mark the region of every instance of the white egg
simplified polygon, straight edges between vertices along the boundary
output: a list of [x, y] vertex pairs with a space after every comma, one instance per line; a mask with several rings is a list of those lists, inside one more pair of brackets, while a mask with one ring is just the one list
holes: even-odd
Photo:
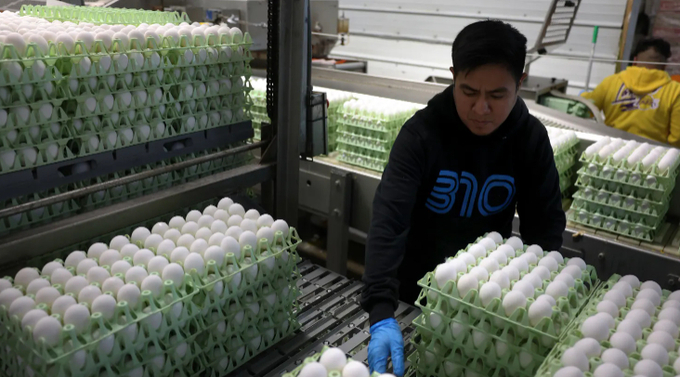
[[565, 297], [569, 294], [569, 289], [567, 285], [563, 282], [559, 281], [553, 281], [546, 287], [545, 293], [551, 296], [557, 300], [561, 297]]
[[629, 319], [634, 321], [638, 323], [641, 328], [646, 328], [651, 326], [652, 320], [651, 316], [643, 309], [633, 309], [627, 313], [625, 319]]
[[134, 254], [133, 258], [133, 262], [134, 266], [147, 266], [149, 262], [155, 255], [151, 250], [146, 249], [142, 249], [140, 250]]
[[659, 306], [661, 303], [661, 296], [653, 289], [642, 289], [641, 287], [641, 289], [638, 293], [635, 298], [636, 301], [642, 299], [647, 299], [652, 302], [655, 306]]
[[611, 363], [603, 363], [596, 368], [593, 374], [593, 377], [624, 377], [624, 375], [620, 368], [616, 365]]
[[240, 256], [241, 254], [240, 249], [240, 245], [236, 239], [230, 236], [225, 236], [220, 245], [221, 248], [227, 253], [233, 253], [237, 260], [240, 260]]
[[227, 197], [223, 198], [219, 201], [217, 206], [218, 208], [223, 210], [228, 211], [228, 210], [232, 204], [234, 204], [233, 200]]
[[508, 245], [512, 246], [515, 250], [522, 250], [524, 246], [524, 245], [520, 238], [516, 237], [513, 236], [513, 237], [508, 238], [505, 244]]
[[476, 266], [471, 269], [469, 273], [475, 276], [476, 277], [478, 281], [483, 282], [488, 280], [489, 276], [489, 272], [484, 268], [480, 266]]
[[129, 262], [124, 260], [119, 260], [121, 261], [117, 261], [112, 264], [110, 270], [112, 275], [121, 274], [124, 276], [127, 272], [132, 266]]
[[625, 332], [617, 332], [611, 335], [609, 342], [613, 347], [622, 351], [627, 355], [629, 355], [636, 351], [636, 342], [634, 338], [629, 333]]
[[210, 228], [214, 220], [214, 219], [212, 216], [208, 215], [203, 215], [198, 219], [197, 223], [199, 227], [205, 227]]
[[257, 245], [257, 240], [256, 236], [253, 232], [249, 231], [244, 231], [239, 237], [239, 243], [241, 247], [242, 248], [246, 246], [246, 245], [250, 245], [253, 250], [255, 250]]
[[137, 243], [141, 243], [143, 244], [147, 237], [148, 237], [152, 234], [151, 233], [147, 228], [143, 227], [138, 227], [132, 232], [131, 237], [130, 236], [132, 242]]
[[648, 344], [657, 344], [663, 347], [668, 352], [673, 352], [676, 346], [675, 341], [671, 335], [664, 331], [656, 331], [648, 336], [646, 340]]
[[159, 276], [155, 275], [150, 275], [143, 280], [141, 284], [141, 291], [150, 291], [155, 298], [159, 298], [162, 292], [163, 280]]
[[203, 227], [198, 230], [195, 235], [196, 239], [201, 239], [206, 241], [207, 242], [212, 235], [213, 234], [211, 230], [207, 228]]
[[589, 361], [587, 356], [579, 349], [573, 347], [566, 350], [562, 355], [560, 360], [564, 366], [569, 366], [578, 368], [580, 371], [585, 372], [589, 371], [590, 367]]
[[200, 228], [200, 226], [195, 222], [193, 221], [189, 221], [182, 226], [181, 233], [186, 234], [195, 235], [196, 233]]
[[554, 377], [583, 377], [584, 375], [582, 371], [576, 367], [572, 366], [567, 366], [560, 368], [554, 375]]
[[646, 289], [651, 289], [655, 291], [660, 297], [663, 293], [662, 289], [659, 284], [654, 281], [648, 280], [650, 281], [646, 281], [640, 285], [640, 292], [641, 292]]
[[176, 244], [170, 239], [164, 239], [156, 248], [156, 255], [170, 255], [171, 252], [176, 248]]
[[350, 359], [347, 363], [343, 369], [342, 374], [343, 377], [369, 377], [369, 371], [367, 367], [363, 363], [356, 361]]
[[510, 287], [510, 280], [506, 272], [501, 270], [499, 270], [491, 274], [489, 281], [498, 284], [501, 288], [502, 289], [509, 289]]
[[[195, 269], [198, 275], [202, 276], [205, 270], [205, 262], [201, 254], [194, 252], [192, 252], [185, 258], [184, 263], [184, 267], [187, 271], [191, 271]], [[207, 247], [207, 242], [206, 245]]]
[[163, 241], [163, 237], [161, 235], [157, 234], [150, 234], [145, 240], [143, 244], [146, 249], [154, 248], [154, 249], [158, 247], [159, 244]]
[[489, 258], [490, 258], [496, 259], [499, 265], [506, 265], [508, 260], [507, 255], [501, 250], [495, 250], [489, 254]]
[[103, 318], [109, 320], [113, 317], [116, 305], [116, 301], [114, 297], [107, 295], [101, 295], [93, 300], [91, 308], [92, 313], [101, 313]]
[[54, 301], [51, 308], [51, 314], [58, 314], [63, 321], [66, 310], [70, 307], [77, 304], [75, 298], [69, 295], [61, 296]]
[[602, 301], [597, 305], [596, 310], [600, 313], [606, 313], [610, 315], [614, 318], [617, 318], [619, 314], [619, 309], [617, 305], [610, 301]]
[[668, 296], [667, 300], [672, 301], [680, 302], [680, 290], [677, 290], [673, 292]]
[[526, 307], [526, 297], [521, 291], [517, 290], [512, 291], [507, 293], [503, 299], [502, 305], [507, 316], [510, 317], [517, 309]]
[[89, 269], [86, 275], [87, 279], [89, 283], [98, 283], [101, 285], [104, 281], [110, 277], [110, 273], [102, 267], [97, 266]]
[[268, 214], [262, 214], [257, 220], [257, 226], [260, 228], [266, 226], [271, 228], [272, 223], [273, 225], [274, 219]]
[[585, 354], [588, 358], [595, 357], [599, 357], [602, 351], [600, 343], [596, 340], [592, 338], [584, 338], [575, 343], [573, 347], [579, 350]]
[[554, 281], [560, 281], [566, 284], [569, 288], [573, 288], [575, 285], [575, 281], [573, 277], [570, 274], [566, 273], [559, 273], [554, 279]]
[[606, 319], [597, 316], [593, 316], [588, 318], [582, 323], [581, 328], [581, 332], [584, 336], [588, 338], [592, 338], [598, 341], [603, 341], [609, 339], [609, 326]]
[[184, 263], [184, 259], [189, 255], [190, 251], [185, 247], [181, 246], [176, 248], [171, 252], [170, 257], [170, 261], [173, 263], [181, 262]]
[[629, 319], [625, 319], [619, 323], [617, 327], [617, 332], [623, 332], [627, 333], [633, 337], [636, 341], [642, 339], [642, 329], [639, 324], [639, 323], [633, 320]]
[[558, 263], [554, 258], [550, 256], [546, 256], [546, 257], [541, 258], [538, 263], [539, 266], [543, 266], [547, 268], [550, 272], [554, 272], [558, 270]]
[[520, 272], [516, 267], [512, 266], [507, 266], [500, 270], [504, 272], [509, 276], [510, 281], [517, 280], [518, 280], [520, 276]]
[[479, 294], [483, 307], [487, 307], [494, 298], [501, 299], [501, 286], [494, 282], [486, 282], [481, 288]]
[[[168, 259], [162, 256], [155, 256], [148, 261], [147, 265], [147, 269], [150, 273], [155, 272], [160, 275], [161, 275], [164, 268], [169, 264]], [[170, 254], [173, 252], [171, 251], [166, 254]]]
[[123, 247], [131, 242], [127, 239], [127, 237], [121, 235], [117, 235], [119, 236], [116, 236], [110, 241], [109, 248], [112, 249], [116, 250], [121, 251], [122, 247]]
[[69, 279], [73, 277], [73, 275], [71, 272], [64, 268], [59, 268], [54, 271], [53, 271], [51, 277], [50, 275], [50, 280], [53, 285], [58, 284], [62, 286], [63, 287]]
[[30, 327], [34, 328], [40, 319], [48, 317], [47, 313], [41, 309], [32, 309], [25, 313], [21, 321], [21, 325], [23, 329]]
[[657, 321], [654, 325], [653, 330], [656, 331], [664, 331], [671, 335], [674, 338], [678, 338], [679, 334], [678, 326], [673, 322], [669, 320], [665, 320], [664, 319]]
[[479, 281], [476, 275], [472, 274], [473, 273], [469, 273], [462, 276], [458, 279], [457, 286], [458, 291], [460, 298], [465, 298], [470, 290], [478, 290]]
[[206, 263], [212, 260], [216, 262], [217, 266], [221, 266], [223, 264], [226, 253], [221, 247], [217, 246], [209, 246], [205, 251], [204, 255]]
[[528, 271], [529, 267], [527, 261], [522, 258], [516, 258], [512, 260], [511, 260], [508, 265], [517, 269], [520, 273]]
[[662, 309], [658, 316], [658, 320], [667, 320], [673, 322], [676, 326], [680, 326], [680, 309], [670, 307], [668, 308]]
[[525, 253], [520, 255], [520, 257], [524, 259], [529, 265], [534, 265], [537, 263], [538, 259], [533, 253]]
[[127, 244], [122, 247], [120, 251], [121, 253], [121, 257], [125, 258], [126, 257], [133, 258], [136, 253], [140, 250], [138, 246], [134, 244]]
[[567, 266], [563, 269], [562, 269], [561, 273], [569, 274], [570, 275], [575, 279], [581, 279], [582, 277], [583, 272], [578, 266], [574, 265], [569, 265], [571, 266]]
[[567, 263], [567, 266], [571, 266], [574, 265], [580, 268], [582, 270], [580, 271], [585, 271], [587, 267], [586, 263], [585, 262], [582, 258], [576, 257], [572, 258], [571, 257]]
[[[39, 278], [34, 280], [29, 283], [25, 290], [27, 295], [30, 294], [34, 295], [42, 288], [50, 286], [51, 284], [49, 280], [43, 278]], [[0, 284], [8, 280], [2, 279], [0, 282]], [[11, 283], [9, 283], [9, 287], [11, 287]]]
[[165, 281], [168, 280], [173, 281], [174, 285], [178, 288], [182, 285], [184, 277], [184, 270], [179, 264], [175, 263], [171, 263], [163, 269], [162, 279]]
[[270, 227], [275, 233], [279, 231], [283, 232], [283, 237], [286, 238], [288, 237], [289, 228], [287, 223], [283, 220], [279, 219], [279, 220], [274, 221]]
[[20, 322], [26, 313], [35, 308], [36, 304], [35, 299], [25, 296], [19, 297], [14, 300], [9, 307], [8, 312], [9, 318], [16, 315]]
[[114, 249], [110, 249], [103, 252], [99, 258], [99, 265], [102, 266], [111, 266], [117, 261], [121, 260], [123, 258], [122, 257], [119, 251]]
[[105, 293], [110, 292], [115, 296], [113, 297], [117, 296], [118, 292], [123, 285], [125, 284], [122, 279], [119, 278], [114, 276], [107, 279], [103, 282], [101, 290]]
[[63, 268], [62, 264], [61, 263], [56, 261], [53, 261], [46, 264], [45, 265], [40, 273], [44, 276], [51, 276], [52, 272], [57, 269], [59, 268]]
[[176, 244], [182, 235], [179, 230], [172, 228], [165, 232], [163, 236], [166, 240], [170, 240], [174, 243]]
[[607, 292], [603, 297], [603, 300], [610, 301], [617, 305], [618, 308], [622, 308], [626, 305], [626, 301], [625, 297], [621, 292], [617, 291], [611, 291]]
[[176, 243], [177, 246], [180, 247], [190, 248], [192, 244], [196, 241], [195, 237], [190, 234], [183, 234], [183, 235], [179, 237]]
[[136, 308], [138, 303], [141, 292], [137, 285], [133, 284], [126, 284], [119, 289], [118, 293], [116, 298], [119, 303], [123, 301], [127, 302], [130, 308]]
[[505, 254], [507, 258], [513, 258], [516, 256], [516, 252], [513, 246], [506, 244], [504, 245], [502, 245], [497, 248], [496, 251], [501, 251]]
[[197, 253], [203, 256], [205, 251], [206, 251], [209, 246], [206, 240], [201, 238], [197, 238], [191, 245], [189, 249], [191, 253]]
[[562, 255], [557, 251], [551, 251], [545, 256], [552, 257], [558, 264], [562, 264], [564, 263], [564, 259]]
[[33, 338], [35, 342], [40, 342], [41, 340], [45, 342], [45, 345], [51, 347], [57, 345], [60, 339], [62, 330], [61, 323], [56, 318], [52, 317], [44, 317], [37, 322], [33, 330]]
[[185, 219], [180, 216], [175, 216], [169, 221], [168, 226], [175, 229], [180, 230], [186, 222]]
[[26, 267], [18, 271], [15, 277], [14, 281], [15, 285], [19, 285], [23, 287], [27, 287], [30, 282], [36, 279], [40, 278], [40, 274], [38, 270], [34, 268]]
[[347, 357], [341, 349], [337, 348], [329, 348], [320, 356], [319, 362], [325, 367], [327, 371], [341, 371], [347, 363]]
[[268, 244], [272, 244], [274, 236], [274, 231], [270, 228], [265, 226], [261, 228], [257, 231], [256, 236], [258, 240], [266, 239]]
[[496, 259], [492, 258], [485, 258], [480, 262], [479, 266], [485, 269], [490, 273], [492, 273], [498, 271], [500, 267], [498, 262]]
[[652, 343], [645, 346], [640, 353], [643, 359], [652, 360], [661, 366], [667, 366], [670, 360], [669, 358], [668, 351], [661, 345]]
[[635, 374], [647, 377], [663, 377], [663, 372], [661, 368], [657, 363], [652, 360], [642, 360], [635, 364], [634, 370]]

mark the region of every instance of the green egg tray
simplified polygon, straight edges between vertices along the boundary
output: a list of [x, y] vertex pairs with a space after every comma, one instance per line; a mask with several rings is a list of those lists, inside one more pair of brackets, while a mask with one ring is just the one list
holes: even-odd
[[127, 24], [138, 25], [142, 23], [154, 24], [152, 23], [164, 24], [168, 23], [177, 24], [184, 22], [191, 23], [186, 13], [149, 11], [123, 8], [110, 8], [83, 6], [53, 6], [31, 5], [22, 5], [18, 14], [22, 16], [30, 16], [42, 18], [49, 20], [89, 22], [95, 24]]
[[[593, 315], [597, 314], [597, 305], [603, 300], [603, 296], [617, 283], [621, 276], [615, 274], [607, 281], [602, 284], [592, 296], [587, 305], [574, 322], [565, 337], [555, 346], [537, 372], [535, 377], [551, 377], [563, 366], [561, 359], [563, 353], [584, 337], [579, 330], [581, 324], [588, 318]], [[634, 365], [642, 359], [640, 353], [647, 344], [646, 338], [653, 332], [649, 327], [643, 330], [642, 338], [636, 342], [636, 351], [629, 355], [629, 359], [631, 363], [630, 368], [624, 371], [625, 377], [632, 377], [636, 374], [633, 371]], [[664, 377], [672, 377], [677, 375], [671, 366], [679, 356], [677, 352], [669, 352], [670, 363], [662, 368]], [[633, 296], [627, 299], [626, 306], [620, 310], [619, 317], [615, 319], [615, 327], [625, 317], [634, 301], [634, 296], [640, 289], [633, 289]], [[594, 357], [589, 360], [592, 372], [593, 371], [604, 362], [598, 357]], [[612, 348], [611, 342], [605, 340], [600, 343], [603, 350]], [[667, 297], [671, 292], [667, 290], [663, 290], [662, 297]], [[661, 310], [657, 307], [657, 312], [652, 319], [652, 327], [656, 320], [656, 315]], [[680, 340], [676, 340], [676, 349], [680, 349]], [[586, 376], [593, 377], [591, 372], [585, 372]], [[614, 333], [615, 329], [611, 329], [610, 335]]]
[[568, 220], [588, 227], [603, 230], [648, 242], [653, 240], [659, 225], [664, 221], [661, 218], [657, 224], [649, 224], [634, 222], [629, 217], [619, 218], [615, 216], [606, 216], [600, 212], [590, 212], [585, 209], [577, 209], [573, 208], [567, 214]]

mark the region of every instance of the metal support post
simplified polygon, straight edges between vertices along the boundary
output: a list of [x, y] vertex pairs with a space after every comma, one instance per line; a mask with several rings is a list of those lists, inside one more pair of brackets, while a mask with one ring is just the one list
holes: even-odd
[[303, 145], [303, 136], [302, 132], [306, 126], [306, 110], [311, 71], [307, 68], [311, 60], [309, 51], [310, 35], [308, 9], [310, 0], [285, 0], [280, 2], [280, 13], [278, 63], [278, 90], [277, 99], [278, 111], [276, 124], [277, 148], [276, 197], [276, 217], [283, 218], [292, 226], [296, 226], [299, 201], [298, 196], [299, 164], [300, 152]]
[[352, 174], [344, 171], [336, 170], [331, 171], [328, 230], [327, 249], [328, 249], [327, 268], [339, 274], [345, 275], [347, 271], [348, 248], [349, 236], [349, 225], [351, 212]]

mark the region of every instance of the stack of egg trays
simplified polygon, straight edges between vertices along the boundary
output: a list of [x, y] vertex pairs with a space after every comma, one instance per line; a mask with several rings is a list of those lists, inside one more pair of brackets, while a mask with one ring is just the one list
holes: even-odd
[[[610, 279], [602, 284], [593, 295], [584, 309], [570, 327], [567, 333], [553, 349], [547, 357], [537, 372], [535, 377], [550, 377], [564, 366], [561, 361], [562, 354], [580, 340], [584, 338], [583, 334], [579, 330], [582, 323], [591, 316], [597, 314], [597, 305], [602, 301], [605, 294], [611, 290], [621, 277], [620, 275], [614, 274]], [[646, 338], [653, 332], [648, 328], [643, 330], [642, 338], [636, 342], [636, 347], [637, 351], [629, 354], [630, 369], [634, 369], [634, 364], [642, 359], [640, 353], [647, 344]], [[633, 296], [627, 299], [626, 306], [620, 310], [618, 318], [615, 318], [616, 323], [615, 328], [628, 313], [632, 305], [635, 301], [635, 296], [639, 291], [639, 287], [633, 290]], [[669, 352], [670, 364], [662, 368], [665, 377], [671, 377], [677, 375], [672, 366], [675, 360], [680, 356], [677, 352]], [[604, 362], [600, 358], [596, 357], [590, 359], [591, 371]], [[611, 343], [607, 340], [600, 342], [603, 351], [612, 347]], [[667, 290], [662, 290], [662, 300], [670, 295], [671, 292]], [[675, 349], [680, 350], [680, 341], [676, 341], [677, 345]], [[656, 321], [656, 317], [652, 316], [652, 327]], [[656, 315], [661, 310], [657, 307]], [[616, 329], [611, 329], [610, 336]], [[624, 375], [629, 375], [625, 370]]]
[[266, 97], [266, 91], [253, 90], [250, 94], [253, 103], [251, 109], [252, 122], [254, 130], [254, 135], [253, 140], [257, 141], [261, 139], [261, 123], [271, 123], [270, 119], [267, 112]]
[[[13, 232], [44, 224], [90, 210], [107, 206], [112, 204], [158, 191], [179, 184], [188, 182], [240, 166], [250, 161], [252, 156], [246, 152], [235, 156], [230, 156], [146, 179], [129, 183], [124, 186], [116, 187], [97, 193], [51, 205], [45, 208], [40, 208], [0, 219], [0, 236]], [[9, 200], [2, 206], [6, 208], [67, 192], [79, 188], [133, 174], [138, 173], [171, 164], [188, 160], [204, 155], [232, 148], [233, 146], [223, 148], [203, 151], [199, 153], [164, 160], [154, 164], [141, 166], [132, 169], [94, 178]]]
[[[292, 371], [284, 374], [280, 377], [298, 377], [301, 371], [306, 365], [310, 363], [319, 361], [322, 354], [330, 347], [324, 346], [320, 352], [308, 357], [304, 359], [302, 363]], [[337, 372], [331, 372], [326, 376], [331, 377], [342, 377], [342, 374]], [[376, 377], [380, 376], [380, 373], [374, 372], [371, 375], [371, 377]], [[346, 359], [348, 362], [352, 360], [351, 358]]]
[[391, 120], [365, 115], [351, 114], [344, 112], [338, 119], [336, 142], [336, 149], [339, 153], [337, 157], [340, 161], [359, 166], [372, 170], [383, 171], [388, 159], [390, 151], [399, 130], [406, 118], [400, 118]]
[[556, 150], [554, 150], [554, 157], [555, 163], [559, 176], [560, 188], [563, 198], [568, 197], [570, 193], [570, 189], [574, 184], [574, 167], [576, 163], [576, 157], [578, 153], [578, 147], [580, 140], [576, 138], [568, 144], [562, 146]]
[[340, 120], [343, 116], [342, 110], [345, 102], [353, 98], [351, 96], [343, 101], [330, 101], [328, 110], [328, 152], [331, 153], [337, 149], [337, 140], [339, 133], [339, 124]]
[[[243, 310], [241, 325], [232, 326], [228, 332], [230, 341], [218, 356], [229, 359], [230, 372], [279, 340], [296, 330], [299, 325], [293, 315], [299, 293], [296, 283], [298, 277], [297, 264], [300, 259], [295, 249], [300, 240], [294, 228], [290, 228], [288, 239], [277, 231], [270, 246], [266, 240], [260, 240], [257, 251], [247, 244], [238, 259], [230, 252], [221, 266], [209, 260], [202, 276], [193, 270], [185, 274], [183, 284], [178, 289], [172, 281], [165, 281], [161, 294], [162, 300], [154, 298], [150, 291], [143, 291], [136, 307], [130, 307], [127, 302], [118, 302], [112, 321], [104, 319], [101, 313], [93, 313], [84, 332], [79, 335], [73, 325], [64, 325], [58, 346], [49, 347], [43, 342], [34, 341], [30, 328], [24, 329], [16, 316], [9, 317], [8, 308], [0, 305], [0, 324], [5, 328], [0, 333], [0, 340], [5, 346], [0, 348], [0, 369], [8, 370], [10, 375], [25, 375], [50, 377], [103, 375], [116, 376], [146, 372], [148, 376], [165, 376], [177, 374], [184, 376], [202, 375], [215, 360], [208, 359], [201, 346], [216, 345], [213, 340], [226, 332], [216, 329], [222, 319], [227, 319], [231, 325], [239, 323], [233, 318], [237, 309], [243, 309], [245, 293], [270, 295], [288, 290], [278, 300], [263, 306], [259, 316], [248, 310]], [[274, 336], [255, 345], [252, 340], [269, 329], [275, 329]], [[271, 282], [277, 282], [281, 291], [273, 292]], [[200, 335], [207, 335], [208, 343], [200, 342]], [[156, 362], [155, 357], [164, 355], [164, 363]], [[53, 286], [63, 293], [63, 287], [57, 284]], [[284, 321], [289, 321], [286, 328], [279, 326]], [[270, 315], [278, 315], [276, 324]], [[219, 339], [221, 345], [227, 339]]]
[[22, 5], [19, 12], [19, 16], [30, 16], [42, 18], [52, 21], [57, 20], [61, 21], [84, 22], [88, 22], [96, 24], [130, 24], [137, 25], [141, 23], [154, 24], [152, 23], [163, 24], [169, 23], [176, 24], [190, 21], [186, 13], [170, 12], [149, 11], [121, 8], [96, 7], [82, 6], [53, 6], [31, 5]]
[[[446, 358], [448, 354], [459, 351], [470, 360], [483, 360], [484, 369], [502, 369], [510, 371], [512, 375], [533, 376], [533, 372], [540, 366], [546, 356], [583, 307], [599, 284], [594, 267], [588, 266], [573, 288], [569, 288], [569, 296], [560, 298], [554, 308], [552, 317], [542, 319], [535, 327], [530, 324], [527, 309], [521, 308], [517, 310], [508, 318], [504, 312], [501, 299], [494, 299], [485, 309], [482, 305], [477, 290], [473, 289], [464, 297], [460, 298], [454, 281], [447, 282], [444, 287], [438, 287], [433, 272], [428, 272], [417, 284], [423, 288], [415, 304], [424, 312], [413, 322], [422, 339], [419, 350], [428, 350], [440, 358]], [[433, 315], [441, 319], [440, 325], [436, 329], [430, 321]], [[507, 347], [507, 351], [498, 353], [498, 343]], [[535, 301], [534, 298], [527, 298], [527, 308]], [[553, 279], [558, 274], [559, 270], [551, 273]], [[538, 289], [536, 295], [543, 294], [542, 290]], [[527, 273], [522, 271], [520, 279]]]
[[[645, 169], [641, 162], [632, 167], [627, 167], [625, 158], [617, 163], [610, 157], [604, 160], [597, 155], [588, 158], [584, 152], [579, 159], [584, 165], [578, 172], [577, 186], [581, 189], [576, 194], [569, 220], [591, 227], [646, 241], [652, 241], [658, 228], [662, 223], [668, 209], [678, 172], [678, 161], [665, 172], [659, 171], [657, 164]], [[592, 192], [588, 192], [586, 188], [591, 188]]]
[[[128, 51], [123, 51], [121, 40], [115, 40], [108, 51], [100, 40], [94, 42], [89, 52], [83, 42], [76, 42], [73, 54], [69, 54], [63, 44], [49, 44], [49, 53], [43, 56], [34, 43], [27, 45], [27, 58], [19, 58], [13, 46], [7, 45], [0, 47], [3, 64], [0, 68], [0, 87], [7, 87], [7, 94], [0, 93], [0, 110], [7, 112], [7, 122], [0, 127], [0, 156], [8, 151], [17, 157], [0, 158], [0, 174], [47, 164], [204, 129], [232, 124], [249, 118], [251, 102], [248, 92], [252, 89], [248, 81], [251, 74], [250, 34], [245, 33], [243, 43], [235, 44], [226, 33], [207, 41], [195, 36], [193, 41], [182, 35], [178, 42], [167, 36], [159, 42], [150, 37], [146, 41], [132, 40]], [[37, 147], [37, 157], [35, 161], [26, 158], [24, 149]], [[24, 92], [26, 84], [36, 87], [28, 98]], [[34, 67], [44, 66], [44, 76], [40, 77], [35, 73]], [[132, 97], [128, 104], [120, 93], [129, 93]], [[52, 106], [51, 117], [42, 116], [49, 113], [45, 106]], [[28, 112], [28, 118], [19, 116]], [[20, 80], [16, 73], [22, 71]]]

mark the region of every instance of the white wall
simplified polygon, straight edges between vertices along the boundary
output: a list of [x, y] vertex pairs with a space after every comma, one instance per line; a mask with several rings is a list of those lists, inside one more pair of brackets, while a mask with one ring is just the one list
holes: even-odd
[[[347, 46], [336, 46], [332, 55], [369, 60], [369, 74], [402, 78], [422, 81], [430, 75], [449, 77], [448, 68], [451, 64], [451, 43], [459, 31], [468, 24], [486, 18], [497, 18], [511, 23], [528, 38], [528, 46], [532, 46], [539, 32], [549, 4], [550, 0], [340, 0], [340, 12], [350, 19], [350, 38]], [[574, 93], [582, 89], [585, 83], [588, 61], [568, 60], [567, 57], [589, 57], [591, 50], [591, 39], [594, 24], [601, 26], [595, 57], [613, 59], [617, 58], [626, 0], [582, 0], [574, 27], [566, 44], [551, 52], [559, 56], [543, 58], [531, 65], [531, 75], [562, 78], [569, 80], [569, 92]], [[591, 77], [591, 87], [616, 70], [613, 63], [594, 63]], [[428, 42], [418, 42], [407, 39], [426, 39]]]

